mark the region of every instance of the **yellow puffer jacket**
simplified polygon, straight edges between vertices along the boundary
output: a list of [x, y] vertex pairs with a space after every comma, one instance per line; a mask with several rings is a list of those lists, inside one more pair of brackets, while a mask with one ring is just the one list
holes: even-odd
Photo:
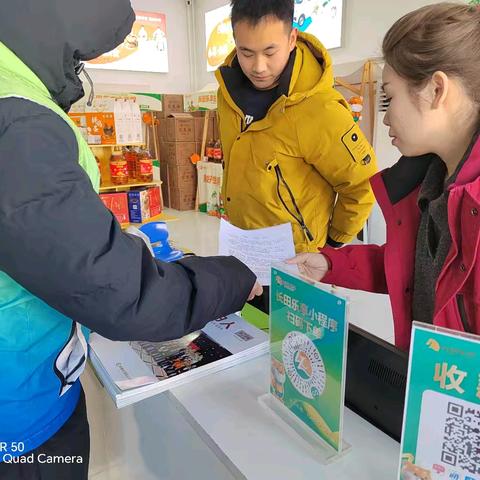
[[[368, 180], [376, 171], [376, 159], [372, 148], [354, 121], [348, 106], [342, 95], [333, 88], [334, 80], [330, 56], [321, 43], [312, 35], [300, 33], [288, 97], [283, 95], [272, 105], [264, 119], [255, 122], [242, 133], [244, 114], [233, 100], [225, 83], [220, 68], [216, 74], [220, 85], [218, 100], [219, 125], [225, 163], [223, 194], [227, 213], [232, 224], [244, 229], [252, 229], [292, 222], [296, 252], [313, 251], [324, 246], [328, 236], [337, 242], [347, 243], [362, 229], [375, 200]], [[235, 57], [234, 51], [225, 62], [224, 67], [230, 67]]]

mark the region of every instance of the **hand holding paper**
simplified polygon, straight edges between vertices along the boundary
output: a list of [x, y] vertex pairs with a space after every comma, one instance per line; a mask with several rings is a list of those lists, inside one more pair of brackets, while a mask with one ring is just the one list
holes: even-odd
[[260, 284], [265, 286], [270, 284], [270, 269], [273, 263], [281, 263], [295, 255], [295, 250], [292, 231], [291, 224], [284, 224], [272, 227], [264, 228], [253, 230], [243, 230], [234, 226], [222, 219], [220, 227], [219, 240], [219, 255], [230, 255], [234, 256], [247, 265], [256, 275]]
[[327, 273], [329, 269], [329, 262], [325, 255], [318, 253], [301, 253], [295, 257], [286, 261], [287, 264], [292, 265], [297, 265], [300, 273], [303, 275], [316, 281], [321, 281]]

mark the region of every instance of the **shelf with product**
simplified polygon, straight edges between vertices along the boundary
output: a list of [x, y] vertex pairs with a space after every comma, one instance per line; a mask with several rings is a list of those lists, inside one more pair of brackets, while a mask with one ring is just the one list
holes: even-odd
[[178, 220], [178, 218], [174, 216], [168, 214], [164, 212], [163, 212], [159, 214], [151, 217], [145, 220], [144, 222], [140, 223], [133, 223], [129, 222], [121, 223], [122, 230], [123, 229], [125, 229], [129, 227], [129, 226], [133, 226], [139, 228], [144, 225], [148, 223], [155, 222], [168, 222]]
[[144, 144], [140, 142], [138, 143], [131, 143], [124, 145], [126, 144], [89, 144], [87, 145], [91, 148], [109, 148], [111, 149], [115, 147], [123, 147], [127, 146], [130, 147], [136, 147], [134, 146], [140, 147]]
[[162, 221], [166, 219], [162, 217], [163, 203], [161, 192], [161, 182], [158, 178], [154, 180], [153, 169], [153, 161], [152, 156], [146, 146], [139, 147], [133, 146], [117, 146], [108, 149], [91, 147], [97, 161], [101, 178], [99, 194], [102, 201], [105, 205], [114, 215], [124, 228], [132, 224], [137, 226], [150, 221]]
[[132, 225], [139, 226], [147, 222], [168, 220], [172, 218], [162, 213], [164, 205], [161, 188], [160, 169], [160, 151], [158, 137], [159, 118], [163, 115], [160, 104], [149, 96], [138, 94], [103, 94], [95, 96], [91, 105], [79, 102], [70, 113], [70, 117], [83, 135], [96, 159], [100, 174], [99, 196], [106, 207], [111, 211], [123, 228]]
[[111, 145], [109, 149], [104, 146], [90, 146], [99, 167], [101, 178], [101, 189], [113, 189], [116, 187], [123, 188], [127, 186], [144, 186], [155, 182], [159, 182], [159, 176], [155, 179], [153, 165], [159, 161], [151, 155], [149, 149], [143, 144], [138, 145]]
[[137, 182], [133, 181], [132, 183], [120, 184], [122, 185], [106, 184], [102, 183], [98, 193], [116, 192], [127, 191], [131, 189], [148, 187], [161, 186], [162, 182], [161, 181], [143, 182]]

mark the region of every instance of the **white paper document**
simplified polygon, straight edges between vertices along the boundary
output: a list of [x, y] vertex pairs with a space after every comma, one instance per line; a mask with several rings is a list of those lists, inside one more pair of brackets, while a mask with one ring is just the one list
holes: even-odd
[[277, 264], [295, 256], [292, 228], [290, 223], [264, 228], [253, 230], [243, 230], [222, 219], [221, 222], [219, 236], [219, 255], [230, 255], [237, 258], [248, 266], [256, 275], [260, 284], [265, 286], [269, 286], [271, 282], [270, 271], [272, 264]]

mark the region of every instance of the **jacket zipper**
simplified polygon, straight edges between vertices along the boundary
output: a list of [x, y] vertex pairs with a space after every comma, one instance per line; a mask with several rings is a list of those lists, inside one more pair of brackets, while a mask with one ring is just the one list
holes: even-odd
[[72, 321], [72, 325], [70, 334], [67, 340], [62, 348], [59, 352], [55, 359], [53, 366], [54, 372], [60, 381], [61, 383], [61, 387], [60, 392], [67, 384], [68, 386], [67, 376], [69, 375], [65, 376], [57, 367], [57, 363], [58, 359], [63, 351], [70, 342], [72, 339], [74, 335], [76, 330], [76, 326], [75, 322]]
[[460, 316], [464, 330], [468, 333], [473, 333], [473, 331], [468, 320], [468, 316], [467, 315], [464, 301], [464, 297], [461, 293], [456, 296], [457, 305]]
[[[288, 184], [284, 178], [280, 168], [278, 164], [274, 166], [277, 178], [277, 193], [280, 200], [282, 204], [287, 211], [295, 220], [299, 224], [302, 229], [307, 240], [312, 241], [315, 239], [305, 223], [304, 218], [297, 204], [294, 196]], [[295, 209], [296, 213], [292, 212], [287, 205], [284, 200], [281, 194], [280, 189], [280, 182], [282, 182], [286, 188], [289, 194], [291, 200]]]

